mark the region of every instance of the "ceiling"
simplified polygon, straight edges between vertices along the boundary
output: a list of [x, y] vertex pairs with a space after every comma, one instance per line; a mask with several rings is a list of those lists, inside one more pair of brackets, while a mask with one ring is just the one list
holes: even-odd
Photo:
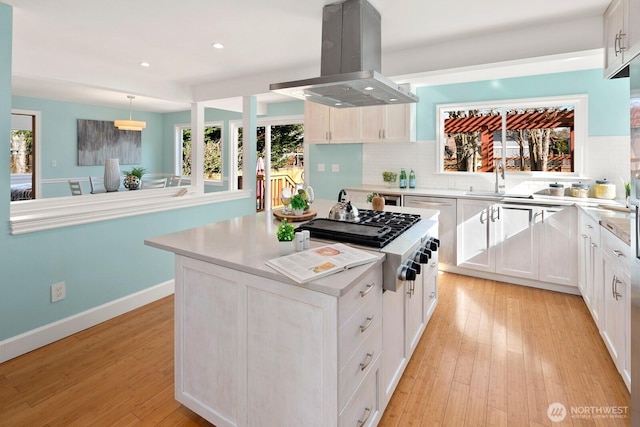
[[[127, 94], [135, 95], [134, 110], [162, 112], [185, 110], [194, 102], [227, 109], [239, 109], [242, 95], [257, 95], [259, 102], [275, 102], [284, 99], [268, 92], [269, 83], [314, 77], [320, 74], [322, 7], [334, 0], [189, 0], [182, 2], [163, 0], [0, 0], [13, 7], [13, 94], [17, 95], [117, 107], [128, 108]], [[369, 0], [382, 16], [382, 73], [401, 82], [431, 84], [457, 76], [461, 79], [476, 73], [494, 77], [497, 71], [521, 67], [531, 73], [602, 65], [602, 25], [601, 16], [610, 0], [540, 0], [533, 2], [458, 0], [453, 7], [451, 2], [415, 0]], [[213, 49], [213, 42], [224, 43], [225, 49]], [[150, 67], [141, 67], [143, 61], [150, 63]], [[545, 69], [543, 63], [556, 64]]]

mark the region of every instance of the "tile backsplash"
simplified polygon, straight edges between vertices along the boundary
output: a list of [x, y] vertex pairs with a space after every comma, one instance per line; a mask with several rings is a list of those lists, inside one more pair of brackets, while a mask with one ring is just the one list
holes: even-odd
[[[401, 168], [405, 168], [407, 175], [412, 168], [416, 175], [416, 187], [421, 188], [468, 190], [472, 187], [476, 191], [494, 191], [495, 178], [493, 174], [441, 173], [436, 172], [436, 141], [420, 141], [416, 143], [380, 143], [362, 144], [362, 185], [386, 185], [382, 180], [382, 171], [393, 171], [399, 173]], [[520, 177], [518, 173], [506, 173], [506, 192], [531, 193], [546, 189], [551, 182], [563, 182], [568, 187], [570, 183], [580, 181], [592, 185], [596, 179], [607, 179], [616, 185], [617, 199], [624, 199], [624, 188], [623, 183], [629, 180], [630, 160], [629, 137], [625, 136], [619, 137], [588, 137], [586, 149], [582, 152], [582, 172], [579, 177], [552, 176], [540, 177], [529, 174]]]

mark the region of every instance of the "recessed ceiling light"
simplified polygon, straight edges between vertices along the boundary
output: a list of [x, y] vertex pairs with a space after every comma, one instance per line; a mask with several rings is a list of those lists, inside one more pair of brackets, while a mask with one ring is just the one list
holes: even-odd
[[150, 63], [145, 61], [141, 62], [140, 61], [140, 66], [145, 67], [150, 67]]
[[397, 98], [390, 98], [389, 100], [390, 102], [394, 102], [398, 100]]
[[375, 90], [374, 89], [374, 88], [370, 86], [366, 87], [365, 86], [364, 90], [369, 91]]
[[221, 43], [215, 42], [217, 43], [213, 43], [212, 46], [213, 47], [216, 49], [223, 49], [224, 47], [225, 46]]
[[338, 102], [333, 105], [337, 106], [341, 106], [342, 104], [343, 103]]

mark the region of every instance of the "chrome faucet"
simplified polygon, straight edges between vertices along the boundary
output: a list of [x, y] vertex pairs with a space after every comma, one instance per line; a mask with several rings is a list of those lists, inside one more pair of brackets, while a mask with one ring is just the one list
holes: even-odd
[[[495, 193], [504, 193], [505, 189], [505, 174], [504, 165], [502, 161], [497, 161], [495, 164]], [[502, 183], [500, 185], [500, 178], [502, 179]]]

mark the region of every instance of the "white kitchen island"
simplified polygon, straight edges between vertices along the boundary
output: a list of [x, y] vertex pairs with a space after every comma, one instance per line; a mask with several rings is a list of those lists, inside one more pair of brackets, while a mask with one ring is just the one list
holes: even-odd
[[[276, 236], [278, 222], [268, 211], [146, 240], [145, 244], [175, 253], [175, 399], [217, 426], [253, 426], [299, 425], [312, 426], [355, 425], [361, 419], [367, 425], [376, 425], [381, 415], [378, 390], [382, 347], [382, 253], [377, 261], [303, 285], [292, 281], [264, 264], [269, 259], [280, 256]], [[311, 247], [323, 246], [321, 242], [311, 241]]]
[[[296, 283], [264, 264], [268, 259], [280, 256], [275, 234], [279, 223], [268, 211], [146, 240], [147, 245], [175, 253], [175, 399], [217, 426], [260, 426], [303, 425], [308, 426], [377, 425], [384, 409], [385, 400], [383, 386], [383, 309], [382, 266], [385, 255], [378, 252], [376, 261], [305, 284]], [[311, 208], [325, 216], [334, 202], [317, 200]], [[312, 239], [311, 248], [327, 244]], [[396, 313], [402, 324], [404, 312]]]

